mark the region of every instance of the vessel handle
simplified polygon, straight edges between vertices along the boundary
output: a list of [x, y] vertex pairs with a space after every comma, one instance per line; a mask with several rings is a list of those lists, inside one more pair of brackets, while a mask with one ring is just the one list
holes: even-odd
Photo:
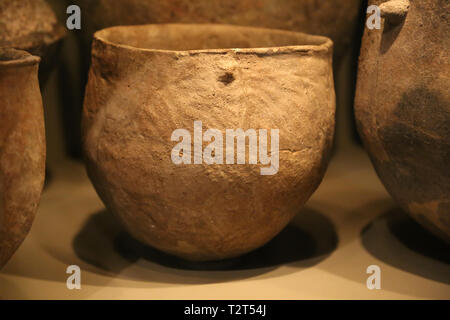
[[386, 2], [385, 2], [380, 5], [381, 16], [386, 19], [387, 22], [392, 25], [397, 25], [403, 22], [409, 10], [410, 6], [410, 0], [391, 0]]

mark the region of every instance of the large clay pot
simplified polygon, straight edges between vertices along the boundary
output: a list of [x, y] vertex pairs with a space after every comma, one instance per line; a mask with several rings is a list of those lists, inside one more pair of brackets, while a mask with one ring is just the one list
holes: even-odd
[[[109, 210], [115, 213], [134, 237], [163, 251], [191, 260], [216, 260], [238, 256], [263, 245], [281, 231], [298, 212], [320, 183], [327, 165], [334, 131], [335, 100], [332, 71], [332, 43], [328, 38], [285, 31], [220, 25], [179, 25], [116, 26], [96, 33], [93, 45], [92, 62], [85, 100], [83, 120], [84, 146], [88, 173], [98, 193]], [[250, 164], [247, 157], [244, 164], [207, 164], [200, 159], [200, 164], [175, 164], [172, 160], [174, 130], [183, 128], [192, 133], [195, 121], [202, 121], [203, 131], [214, 129], [225, 136], [226, 129], [266, 129], [269, 136], [274, 128], [279, 130], [279, 150], [272, 150], [272, 156], [279, 156], [279, 168], [276, 174], [262, 175], [260, 164]], [[259, 134], [260, 141], [267, 141]]]
[[355, 110], [359, 131], [379, 176], [392, 197], [419, 222], [445, 240], [450, 241], [450, 92], [448, 88], [450, 81], [449, 67], [450, 27], [449, 20], [450, 2], [445, 0], [385, 1], [369, 1], [373, 4], [379, 5], [384, 18], [381, 30], [366, 30], [361, 51]]
[[311, 0], [206, 0], [101, 0], [77, 0], [70, 3], [79, 4], [85, 17], [83, 32], [90, 38], [93, 32], [111, 26], [156, 23], [219, 23], [261, 27], [283, 29], [327, 36], [335, 42], [335, 52], [342, 55], [343, 49], [352, 41], [362, 0], [329, 0], [325, 1]]
[[41, 69], [41, 77], [43, 81], [46, 80], [49, 74], [59, 42], [63, 37], [65, 33], [64, 28], [59, 24], [55, 15], [48, 3], [44, 0], [0, 0], [0, 47], [9, 47], [27, 51], [42, 58]]
[[5, 264], [21, 244], [30, 230], [39, 202], [44, 181], [45, 169], [45, 139], [43, 110], [37, 75], [40, 58], [19, 50], [0, 48], [0, 187], [0, 269]]
[[[330, 37], [334, 43], [334, 71], [340, 70], [342, 59], [349, 48], [357, 30], [361, 7], [364, 0], [74, 0], [67, 0], [67, 5], [76, 4], [80, 6], [82, 14], [82, 29], [78, 33], [80, 42], [81, 58], [81, 81], [76, 78], [63, 79], [71, 82], [69, 86], [75, 96], [68, 99], [65, 110], [73, 120], [66, 123], [65, 127], [69, 128], [67, 135], [71, 136], [78, 134], [77, 125], [81, 103], [77, 103], [83, 94], [76, 92], [74, 88], [85, 88], [90, 59], [90, 49], [93, 33], [98, 30], [112, 26], [172, 23], [216, 23], [282, 29], [320, 35]], [[341, 77], [338, 83], [339, 110], [350, 119], [351, 102], [353, 98], [354, 85], [352, 76], [348, 76], [345, 80]], [[79, 139], [75, 136], [70, 141], [69, 145], [70, 153], [74, 155], [80, 154], [79, 145]], [[355, 66], [350, 64], [348, 74], [353, 75]], [[344, 135], [346, 124], [342, 123], [342, 127]]]

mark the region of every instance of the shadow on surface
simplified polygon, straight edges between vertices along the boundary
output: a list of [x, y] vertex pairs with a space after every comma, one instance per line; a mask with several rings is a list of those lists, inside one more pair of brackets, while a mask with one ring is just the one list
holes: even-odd
[[450, 247], [442, 241], [434, 236], [424, 229], [399, 208], [395, 208], [373, 221], [362, 230], [361, 234], [363, 246], [375, 257], [392, 266], [417, 275], [423, 277], [446, 284], [450, 284]]
[[[259, 249], [238, 258], [216, 262], [198, 263], [188, 262], [147, 246], [135, 240], [124, 231], [114, 217], [105, 210], [91, 215], [73, 241], [73, 247], [76, 254], [79, 258], [98, 270], [90, 270], [96, 272], [102, 271], [117, 274], [121, 273], [121, 277], [143, 280], [150, 279], [149, 269], [155, 272], [177, 275], [164, 277], [159, 275], [157, 280], [161, 282], [203, 282], [224, 281], [250, 277], [265, 273], [276, 268], [281, 265], [292, 263], [297, 268], [307, 268], [326, 258], [337, 247], [337, 235], [333, 224], [328, 218], [317, 212], [307, 209], [303, 209], [290, 225], [271, 241]], [[133, 267], [133, 272], [124, 271], [129, 268]], [[182, 276], [192, 276], [190, 280]]]

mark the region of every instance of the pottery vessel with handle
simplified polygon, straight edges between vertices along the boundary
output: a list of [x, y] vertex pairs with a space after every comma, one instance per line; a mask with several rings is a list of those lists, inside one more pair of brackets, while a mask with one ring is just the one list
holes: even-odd
[[450, 59], [449, 55], [450, 41], [450, 2], [446, 0], [393, 0], [391, 1], [370, 1], [370, 5], [379, 5], [382, 20], [380, 29], [366, 29], [361, 50], [355, 107], [358, 129], [377, 172], [387, 190], [401, 207], [425, 227], [450, 243], [450, 89]]

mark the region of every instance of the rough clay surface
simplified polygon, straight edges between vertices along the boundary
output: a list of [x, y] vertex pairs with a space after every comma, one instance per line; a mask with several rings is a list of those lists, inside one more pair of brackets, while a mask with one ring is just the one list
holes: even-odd
[[[366, 30], [363, 41], [360, 60], [355, 109], [359, 130], [379, 176], [387, 189], [396, 201], [419, 222], [446, 241], [450, 242], [450, 94], [448, 87], [450, 80], [449, 50], [450, 44], [450, 25], [449, 21], [450, 5], [449, 0], [411, 0], [408, 13], [401, 23], [385, 25], [383, 30]], [[371, 1], [372, 4], [380, 5], [383, 1]]]
[[[299, 49], [273, 48], [243, 52], [238, 50], [172, 51], [156, 52], [113, 46], [98, 39], [93, 43], [93, 57], [85, 101], [83, 127], [87, 169], [97, 191], [109, 210], [116, 214], [134, 237], [161, 250], [191, 260], [216, 260], [238, 256], [263, 245], [279, 233], [298, 212], [319, 184], [327, 166], [334, 130], [335, 100], [333, 83], [331, 42], [322, 36], [312, 38], [327, 45]], [[202, 120], [204, 129], [215, 128], [225, 133], [225, 129], [280, 129], [280, 168], [276, 175], [260, 176], [260, 165], [174, 165], [171, 160], [171, 151], [176, 143], [170, 140], [174, 129], [184, 128], [193, 134], [193, 120]], [[98, 35], [112, 42], [168, 49], [239, 47], [277, 46], [282, 42], [291, 44], [310, 43], [311, 38], [297, 33], [225, 26], [191, 26], [163, 25], [134, 28], [118, 27], [103, 31]]]
[[[45, 140], [43, 111], [41, 98], [37, 76], [39, 60], [22, 51], [6, 49], [0, 49], [0, 187], [0, 268], [4, 266], [25, 238], [29, 231], [37, 209], [43, 185], [45, 172]], [[8, 65], [12, 60], [29, 59], [34, 61], [21, 65]]]
[[334, 41], [336, 55], [341, 56], [345, 47], [352, 41], [361, 6], [362, 0], [225, 0], [163, 0], [77, 0], [72, 2], [79, 4], [86, 15], [87, 36], [91, 36], [93, 32], [110, 26], [158, 23], [211, 23], [230, 24], [282, 29], [321, 35], [329, 37]]
[[47, 48], [62, 38], [64, 34], [64, 30], [58, 23], [55, 15], [48, 3], [44, 0], [0, 0], [0, 47], [11, 47], [28, 51], [35, 55], [43, 56]]

